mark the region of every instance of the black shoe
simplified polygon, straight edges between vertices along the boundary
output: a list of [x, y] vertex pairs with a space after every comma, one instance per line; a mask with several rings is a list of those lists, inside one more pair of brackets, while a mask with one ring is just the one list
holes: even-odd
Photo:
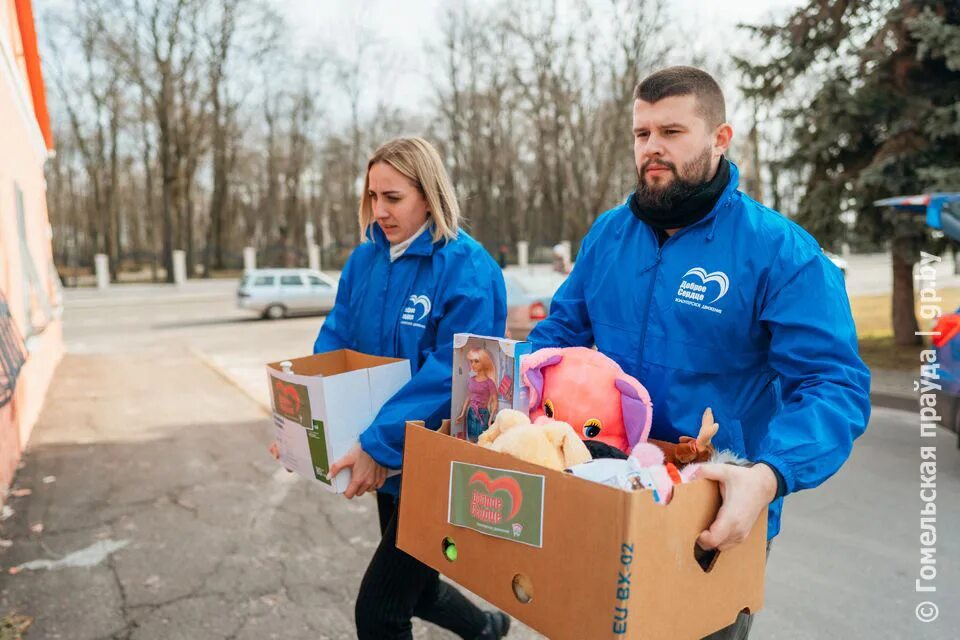
[[511, 618], [505, 613], [499, 611], [493, 612], [487, 611], [483, 613], [487, 619], [487, 623], [478, 640], [498, 640], [508, 635], [511, 622]]

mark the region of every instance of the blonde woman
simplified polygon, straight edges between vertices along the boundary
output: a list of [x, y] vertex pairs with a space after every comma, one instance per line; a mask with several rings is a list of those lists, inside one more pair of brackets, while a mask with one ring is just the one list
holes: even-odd
[[495, 366], [490, 355], [485, 349], [476, 348], [468, 351], [467, 358], [473, 374], [468, 381], [468, 394], [461, 411], [457, 418], [457, 423], [463, 423], [466, 419], [467, 435], [468, 439], [475, 442], [481, 433], [488, 428], [491, 416], [495, 415], [498, 401], [496, 381], [497, 375]]
[[410, 359], [413, 378], [386, 403], [368, 428], [360, 434], [358, 445], [331, 466], [330, 475], [352, 467], [352, 480], [345, 494], [348, 499], [376, 489], [382, 539], [363, 578], [355, 609], [358, 639], [412, 639], [411, 616], [417, 616], [469, 639], [492, 640], [506, 636], [510, 620], [504, 613], [483, 612], [429, 568], [396, 548], [398, 478], [386, 478], [388, 470], [401, 468], [405, 420], [422, 419], [435, 430], [450, 413], [453, 337], [458, 331], [502, 337], [505, 328], [506, 296], [502, 273], [488, 252], [459, 227], [460, 213], [455, 194], [437, 151], [421, 138], [399, 138], [380, 146], [369, 160], [359, 210], [359, 221], [362, 241], [349, 258], [341, 276], [334, 309], [326, 319], [314, 344], [314, 353], [348, 348], [375, 355]]

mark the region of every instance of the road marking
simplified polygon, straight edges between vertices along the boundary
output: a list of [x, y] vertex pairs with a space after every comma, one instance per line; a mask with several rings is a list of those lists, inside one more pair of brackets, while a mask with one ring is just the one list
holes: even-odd
[[69, 554], [57, 560], [40, 559], [23, 563], [15, 567], [16, 571], [27, 570], [54, 570], [62, 568], [87, 568], [95, 566], [101, 563], [111, 554], [129, 545], [129, 540], [114, 541], [109, 539], [99, 541], [85, 548]]

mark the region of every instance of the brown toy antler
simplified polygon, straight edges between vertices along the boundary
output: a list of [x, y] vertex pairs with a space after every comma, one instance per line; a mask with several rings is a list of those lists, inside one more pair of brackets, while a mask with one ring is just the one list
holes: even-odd
[[671, 462], [677, 465], [684, 465], [696, 462], [708, 462], [715, 451], [711, 443], [720, 426], [714, 420], [712, 410], [708, 407], [703, 414], [700, 431], [697, 438], [681, 435], [679, 444], [653, 440], [649, 440], [664, 451], [666, 462]]

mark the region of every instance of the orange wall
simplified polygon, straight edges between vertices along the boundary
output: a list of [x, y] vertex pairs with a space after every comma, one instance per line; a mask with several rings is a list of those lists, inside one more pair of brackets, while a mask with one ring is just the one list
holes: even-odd
[[[23, 276], [15, 191], [15, 183], [23, 194], [27, 242], [36, 271], [49, 293], [54, 275], [51, 270], [52, 259], [51, 234], [46, 204], [46, 188], [43, 171], [47, 155], [42, 135], [36, 121], [22, 58], [13, 0], [0, 0], [0, 124], [0, 202], [0, 288], [6, 297], [21, 334], [24, 330], [26, 280]], [[18, 379], [16, 393], [11, 404], [0, 409], [0, 503], [11, 480], [22, 450], [39, 415], [52, 375], [63, 353], [61, 324], [58, 318], [30, 341], [31, 351]]]

